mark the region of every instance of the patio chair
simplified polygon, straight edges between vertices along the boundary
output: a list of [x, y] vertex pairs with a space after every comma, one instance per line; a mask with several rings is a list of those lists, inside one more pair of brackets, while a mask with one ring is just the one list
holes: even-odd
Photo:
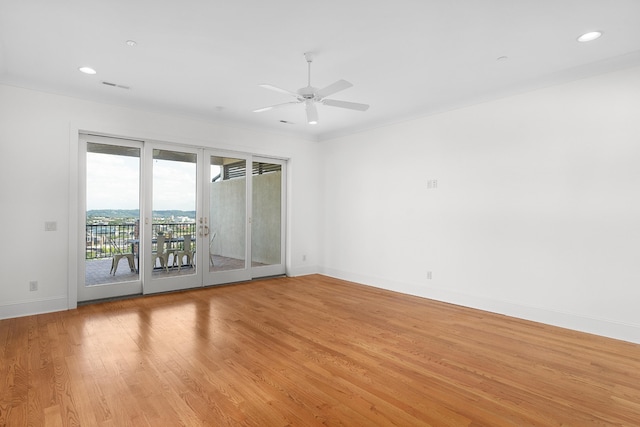
[[[166, 258], [167, 267], [171, 267], [175, 266], [178, 249], [176, 246], [179, 240], [171, 233], [164, 233], [165, 241], [165, 251], [166, 255], [165, 260]], [[169, 263], [169, 257], [172, 257], [172, 261], [173, 262]]]
[[193, 260], [194, 256], [194, 252], [191, 248], [191, 244], [192, 238], [190, 234], [183, 235], [183, 250], [178, 250], [174, 257], [174, 266], [177, 261], [178, 271], [180, 271], [181, 267], [184, 257], [187, 257], [187, 265], [194, 266]]
[[124, 252], [118, 243], [113, 239], [109, 239], [109, 243], [112, 249], [116, 253], [113, 255], [110, 273], [115, 276], [117, 270], [118, 264], [122, 258], [127, 258], [128, 262], [131, 272], [136, 272], [134, 253], [132, 252]]
[[168, 258], [169, 254], [165, 251], [165, 236], [160, 234], [157, 238], [157, 250], [152, 253], [152, 268], [155, 268], [157, 260], [160, 260], [160, 267], [165, 269], [166, 272], [168, 272]]

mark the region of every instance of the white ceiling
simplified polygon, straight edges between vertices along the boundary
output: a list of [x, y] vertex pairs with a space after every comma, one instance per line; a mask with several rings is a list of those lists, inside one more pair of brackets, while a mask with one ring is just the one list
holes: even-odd
[[[319, 140], [416, 117], [640, 63], [640, 1], [634, 0], [245, 0], [0, 0], [0, 83], [104, 102], [293, 133]], [[253, 109], [293, 100], [286, 95], [258, 87], [264, 82], [293, 91], [307, 85], [307, 65], [302, 53], [313, 52], [312, 85], [321, 88], [343, 78], [355, 85], [329, 98], [371, 104], [369, 111], [361, 112], [319, 105], [320, 124], [307, 125], [302, 104], [256, 114]], [[591, 30], [604, 31], [604, 37], [589, 43], [577, 43], [577, 36]], [[92, 76], [78, 72], [80, 66], [94, 67], [98, 73]], [[125, 89], [103, 85], [103, 80], [131, 88]], [[136, 40], [136, 47], [127, 46], [126, 40]]]

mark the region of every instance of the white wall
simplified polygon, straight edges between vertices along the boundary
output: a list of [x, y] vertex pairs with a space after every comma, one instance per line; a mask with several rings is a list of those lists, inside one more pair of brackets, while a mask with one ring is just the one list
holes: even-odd
[[[0, 159], [2, 244], [0, 255], [6, 266], [0, 279], [0, 318], [66, 308], [68, 295], [69, 217], [69, 183], [76, 167], [70, 159], [70, 136], [79, 129], [228, 149], [290, 158], [289, 188], [288, 272], [295, 275], [319, 271], [349, 280], [632, 341], [640, 343], [640, 215], [640, 119], [640, 67], [624, 70], [316, 144], [305, 140], [96, 103], [0, 85]], [[58, 232], [44, 232], [44, 221], [58, 221]], [[39, 280], [40, 290], [28, 292], [28, 281]], [[427, 189], [427, 180], [438, 179], [438, 189]]]
[[[321, 143], [324, 163], [323, 192], [323, 272], [333, 276], [386, 288], [640, 343], [640, 68], [632, 68], [353, 135]], [[438, 189], [428, 189], [428, 180], [438, 179]]]
[[[70, 211], [70, 184], [78, 170], [70, 149], [79, 129], [128, 137], [141, 138], [226, 149], [289, 159], [288, 213], [289, 217], [287, 272], [292, 275], [317, 272], [318, 253], [319, 196], [318, 143], [276, 133], [260, 132], [185, 118], [96, 103], [34, 91], [0, 85], [0, 181], [2, 185], [0, 192], [0, 222], [3, 243], [0, 247], [0, 256], [4, 266], [0, 280], [0, 318], [64, 309], [68, 307], [68, 284], [76, 272], [69, 272], [69, 229], [74, 226], [74, 212]], [[57, 232], [44, 232], [44, 221], [57, 221]], [[33, 280], [39, 281], [39, 291], [30, 292], [28, 283]]]

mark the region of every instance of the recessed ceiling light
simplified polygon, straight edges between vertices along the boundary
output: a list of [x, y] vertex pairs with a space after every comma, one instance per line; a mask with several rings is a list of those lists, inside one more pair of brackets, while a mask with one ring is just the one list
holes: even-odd
[[92, 69], [94, 68], [83, 66], [85, 67], [82, 67], [78, 68], [79, 71], [83, 73], [92, 75], [96, 74], [96, 70]]
[[126, 43], [128, 46], [133, 47], [137, 45], [137, 42], [133, 40], [127, 40]]
[[501, 56], [495, 59], [498, 61], [505, 61], [509, 59], [509, 57], [507, 56]]
[[587, 42], [595, 40], [601, 37], [602, 36], [602, 32], [598, 31], [591, 31], [593, 32], [588, 32], [583, 34], [577, 38], [578, 43], [579, 42]]

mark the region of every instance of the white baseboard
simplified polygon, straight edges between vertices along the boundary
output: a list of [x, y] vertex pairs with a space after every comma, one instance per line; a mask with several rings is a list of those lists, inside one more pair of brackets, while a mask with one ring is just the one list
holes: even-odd
[[319, 270], [318, 266], [314, 265], [315, 266], [308, 266], [296, 267], [292, 268], [287, 271], [287, 276], [292, 277], [302, 276], [314, 274], [318, 274]]
[[22, 301], [4, 305], [0, 303], [0, 319], [5, 319], [40, 314], [58, 311], [63, 311], [68, 309], [68, 298], [64, 296], [34, 300]]
[[595, 318], [571, 313], [552, 310], [542, 307], [530, 306], [512, 302], [496, 300], [469, 294], [453, 292], [448, 290], [425, 286], [396, 282], [381, 278], [362, 275], [339, 270], [321, 268], [319, 273], [332, 277], [357, 283], [430, 299], [462, 306], [477, 309], [564, 328], [630, 342], [640, 344], [640, 325], [628, 324], [606, 319]]
[[[0, 319], [6, 319], [47, 313], [59, 311], [64, 311], [69, 309], [69, 301], [66, 295], [57, 297], [20, 301], [8, 304], [4, 304], [0, 303]], [[293, 277], [309, 275], [318, 273], [318, 266], [305, 266], [293, 268], [286, 272], [288, 276]]]

